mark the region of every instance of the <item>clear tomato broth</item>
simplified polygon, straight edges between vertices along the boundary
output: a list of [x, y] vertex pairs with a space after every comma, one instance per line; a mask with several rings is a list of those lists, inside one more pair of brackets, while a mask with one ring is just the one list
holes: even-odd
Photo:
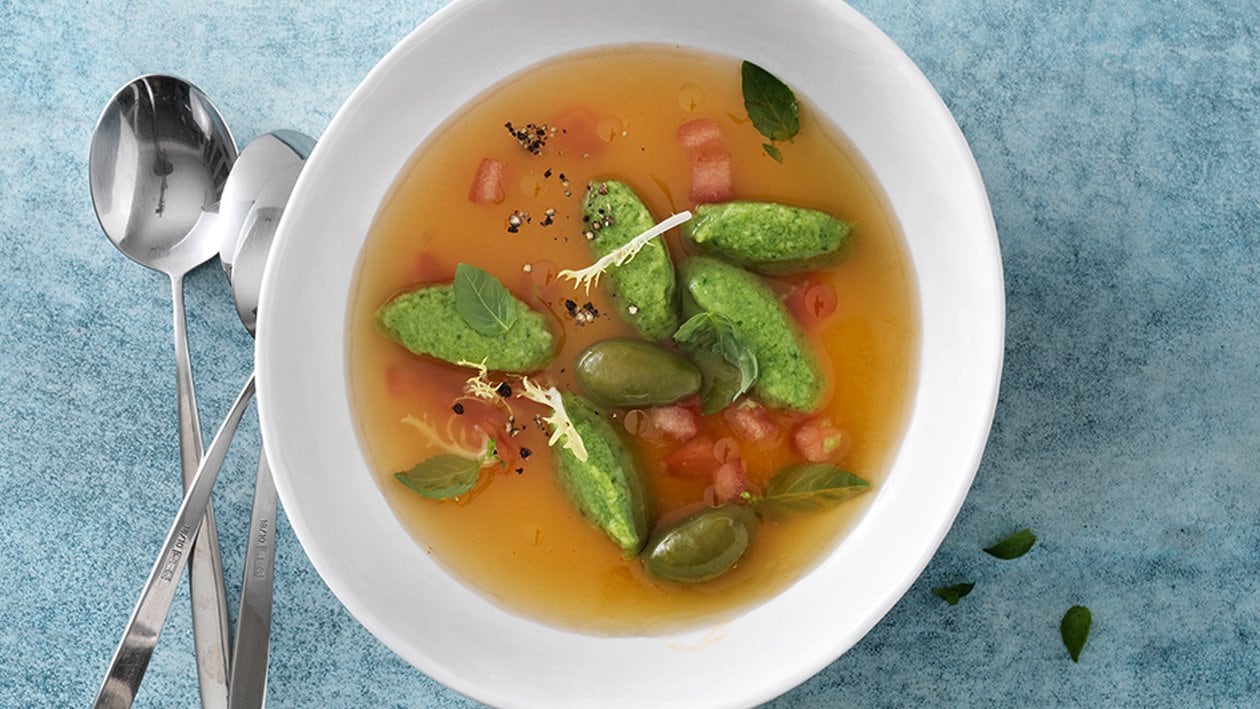
[[[592, 261], [582, 234], [580, 205], [588, 180], [613, 177], [631, 184], [658, 220], [689, 207], [690, 159], [676, 139], [678, 125], [703, 116], [718, 121], [733, 161], [735, 198], [777, 201], [824, 210], [854, 223], [858, 230], [848, 259], [830, 271], [767, 280], [785, 298], [807, 280], [835, 293], [835, 313], [804, 323], [810, 340], [825, 362], [830, 388], [823, 411], [852, 441], [839, 464], [879, 485], [901, 436], [913, 387], [918, 334], [911, 271], [900, 236], [873, 181], [853, 149], [802, 100], [800, 133], [791, 143], [780, 143], [782, 165], [769, 158], [743, 109], [738, 60], [671, 48], [644, 46], [566, 56], [511, 77], [466, 106], [417, 150], [384, 202], [363, 250], [352, 297], [349, 342], [351, 393], [370, 467], [403, 525], [450, 570], [499, 604], [548, 623], [598, 632], [639, 633], [714, 619], [773, 595], [798, 578], [831, 548], [865, 504], [861, 497], [826, 512], [764, 520], [751, 552], [729, 574], [703, 585], [685, 586], [653, 580], [575, 512], [553, 480], [547, 440], [528, 420], [543, 408], [518, 398], [510, 402], [525, 431], [510, 440], [507, 470], [486, 470], [475, 492], [457, 502], [430, 502], [402, 486], [392, 476], [441, 451], [403, 419], [423, 416], [439, 429], [466, 430], [472, 421], [493, 419], [492, 408], [468, 402], [464, 417], [451, 412], [469, 372], [410, 354], [379, 333], [373, 312], [394, 295], [422, 284], [449, 280], [461, 260], [485, 268], [534, 308], [547, 311], [562, 344], [552, 366], [538, 378], [571, 389], [575, 355], [597, 340], [633, 333], [618, 317], [602, 285], [587, 295], [553, 276], [559, 268], [581, 268]], [[703, 501], [705, 482], [663, 474], [661, 459], [679, 445], [627, 434], [642, 460], [656, 518], [675, 518]], [[716, 440], [735, 440], [753, 486], [759, 489], [781, 466], [797, 460], [789, 431], [802, 417], [774, 414], [783, 431], [768, 445], [742, 443], [720, 413], [701, 420], [702, 430]], [[483, 157], [506, 162], [503, 201], [490, 205], [470, 203], [469, 190]], [[537, 156], [521, 148], [503, 125], [545, 122], [560, 129]], [[565, 312], [564, 300], [593, 303], [602, 316], [580, 328]], [[665, 237], [676, 263], [686, 254], [675, 231]], [[516, 233], [508, 233], [508, 218], [515, 210], [531, 216]], [[555, 210], [554, 224], [542, 226], [548, 208]], [[613, 422], [625, 430], [624, 414]], [[520, 446], [533, 452], [521, 460]]]

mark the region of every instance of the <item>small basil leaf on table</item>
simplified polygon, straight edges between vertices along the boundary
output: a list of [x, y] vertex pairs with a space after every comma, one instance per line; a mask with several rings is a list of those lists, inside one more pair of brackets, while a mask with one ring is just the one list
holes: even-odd
[[932, 588], [932, 593], [944, 600], [949, 605], [956, 605], [961, 598], [969, 594], [974, 587], [975, 583], [960, 583], [945, 587]]
[[466, 458], [453, 454], [442, 454], [418, 464], [408, 471], [396, 473], [395, 478], [400, 482], [419, 494], [432, 499], [448, 499], [465, 493], [471, 490], [477, 482], [483, 461]]
[[774, 145], [767, 143], [763, 143], [762, 146], [766, 154], [777, 162], [781, 164], [783, 163], [783, 157], [781, 151]]
[[1015, 533], [994, 545], [984, 549], [985, 552], [999, 559], [1010, 560], [1023, 556], [1033, 547], [1036, 541], [1036, 536], [1027, 528]]
[[754, 499], [757, 504], [781, 509], [810, 510], [822, 509], [854, 497], [870, 488], [870, 483], [858, 476], [829, 464], [800, 463], [786, 467], [771, 479], [763, 496]]
[[516, 321], [519, 314], [513, 297], [503, 284], [484, 270], [464, 263], [457, 264], [453, 287], [456, 309], [460, 316], [471, 328], [486, 336], [496, 336], [507, 332]]
[[718, 355], [738, 371], [739, 378], [737, 390], [730, 400], [747, 391], [752, 385], [758, 374], [758, 364], [755, 356], [746, 342], [737, 332], [734, 325], [728, 318], [713, 312], [701, 312], [688, 319], [673, 336], [675, 341], [683, 350], [700, 360], [704, 352]]
[[741, 68], [743, 97], [748, 116], [760, 134], [771, 140], [790, 140], [799, 132], [799, 106], [796, 98], [789, 87], [768, 71], [748, 61], [744, 61]]
[[1060, 626], [1062, 640], [1074, 662], [1079, 662], [1079, 656], [1087, 641], [1092, 620], [1092, 615], [1087, 607], [1077, 605], [1070, 608], [1062, 618]]

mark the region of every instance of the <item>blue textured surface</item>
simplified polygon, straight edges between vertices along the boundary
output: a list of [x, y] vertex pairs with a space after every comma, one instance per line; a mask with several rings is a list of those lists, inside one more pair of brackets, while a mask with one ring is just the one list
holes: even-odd
[[[855, 2], [917, 61], [956, 115], [984, 173], [1002, 242], [1009, 308], [1006, 371], [992, 439], [972, 492], [941, 550], [905, 597], [856, 648], [784, 698], [778, 705], [1260, 705], [1260, 181], [1260, 2], [1253, 0], [995, 2]], [[0, 359], [0, 698], [2, 706], [83, 705], [91, 698], [179, 493], [166, 279], [126, 261], [99, 232], [88, 198], [86, 149], [97, 114], [116, 86], [145, 71], [169, 71], [194, 79], [217, 102], [241, 144], [270, 129], [289, 126], [317, 136], [357, 82], [384, 52], [441, 4], [433, 0], [380, 2], [368, 12], [354, 3], [92, 2], [16, 0], [0, 4]], [[469, 702], [407, 666], [353, 621], [323, 585], [283, 521], [279, 527], [276, 620], [269, 699], [277, 706], [461, 705]], [[205, 426], [217, 421], [247, 374], [251, 341], [236, 319], [225, 281], [214, 264], [192, 274], [186, 286], [194, 364]], [[242, 431], [215, 493], [231, 597], [238, 595], [258, 433], [252, 421]], [[186, 589], [176, 603], [139, 699], [144, 705], [189, 706], [197, 699]], [[1077, 602], [1093, 608], [1094, 628], [1079, 665], [1071, 664], [1058, 638], [1058, 619]], [[1042, 538], [1027, 558], [999, 563], [978, 550], [1025, 525]], [[963, 580], [976, 581], [975, 592], [948, 608], [929, 589]]]

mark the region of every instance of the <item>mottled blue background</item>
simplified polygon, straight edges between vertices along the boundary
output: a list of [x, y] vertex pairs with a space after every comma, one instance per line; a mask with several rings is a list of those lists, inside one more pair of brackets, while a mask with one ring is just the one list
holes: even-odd
[[[906, 50], [940, 91], [970, 141], [990, 192], [1006, 269], [1009, 332], [1001, 399], [987, 454], [958, 521], [922, 577], [879, 625], [844, 657], [779, 701], [779, 705], [1260, 705], [1260, 284], [1260, 1], [1228, 0], [986, 2], [982, 0], [861, 0], [855, 4]], [[83, 705], [91, 698], [178, 496], [168, 291], [165, 279], [130, 263], [102, 237], [90, 207], [86, 166], [89, 135], [100, 109], [116, 87], [142, 72], [169, 71], [192, 78], [216, 101], [241, 144], [270, 129], [291, 126], [317, 137], [348, 93], [383, 53], [441, 4], [435, 0], [360, 3], [11, 0], [0, 4], [0, 539], [0, 706]], [[274, 705], [455, 705], [469, 702], [404, 664], [356, 623], [327, 590], [281, 522], [270, 699]], [[191, 275], [187, 288], [192, 350], [207, 436], [247, 373], [252, 342], [237, 321], [225, 280], [213, 263]], [[215, 492], [231, 597], [238, 593], [258, 433], [249, 421]], [[146, 705], [190, 706], [197, 698], [186, 595], [177, 601], [139, 700]], [[1079, 665], [1070, 663], [1057, 635], [1060, 614], [1078, 602], [1094, 609], [1094, 629]], [[978, 550], [1024, 525], [1040, 534], [1039, 545], [1021, 561], [997, 562]], [[966, 579], [977, 588], [956, 607], [946, 607], [929, 589]]]

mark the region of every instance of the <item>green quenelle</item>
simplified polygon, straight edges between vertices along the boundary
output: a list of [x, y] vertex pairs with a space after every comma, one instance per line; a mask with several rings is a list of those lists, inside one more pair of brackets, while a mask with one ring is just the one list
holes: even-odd
[[758, 526], [757, 515], [747, 507], [735, 504], [729, 504], [721, 507], [702, 510], [669, 527], [654, 534], [645, 551], [643, 562], [646, 571], [656, 577], [674, 581], [691, 583], [710, 580], [727, 572], [743, 557], [755, 537]]
[[569, 448], [559, 445], [554, 449], [558, 482], [570, 500], [586, 519], [600, 529], [621, 548], [624, 558], [631, 559], [643, 548], [647, 535], [647, 507], [645, 487], [632, 455], [612, 425], [590, 404], [576, 395], [564, 394], [563, 399], [564, 409], [586, 448], [587, 460], [581, 460]]
[[676, 354], [649, 342], [624, 338], [614, 338], [594, 343], [578, 356], [574, 371], [582, 390], [598, 404], [615, 407], [647, 407], [671, 404], [700, 391], [701, 375], [696, 366]]
[[683, 226], [684, 233], [692, 242], [705, 251], [758, 272], [775, 275], [812, 270], [836, 264], [845, 257], [854, 230], [849, 223], [819, 211], [769, 202], [734, 201], [696, 206], [694, 218]]
[[[658, 340], [669, 336], [677, 326], [676, 280], [672, 261], [661, 237], [648, 242], [633, 258], [620, 266], [610, 266], [606, 272], [611, 292], [616, 299], [616, 309], [645, 339]], [[600, 180], [590, 183], [583, 205], [584, 228], [592, 237], [589, 242], [594, 258], [601, 258], [654, 226], [655, 220], [629, 185], [613, 180]]]
[[697, 257], [689, 260], [683, 267], [683, 280], [689, 299], [701, 310], [717, 313], [728, 318], [757, 358], [758, 375], [752, 389], [754, 395], [768, 406], [806, 412], [819, 408], [825, 389], [825, 383], [818, 360], [792, 320], [790, 315], [766, 284], [757, 276], [738, 267], [713, 258]]
[[517, 318], [511, 327], [502, 335], [490, 336], [478, 332], [468, 325], [456, 310], [453, 285], [425, 286], [403, 294], [380, 308], [377, 313], [378, 322], [391, 337], [415, 354], [431, 356], [453, 364], [460, 362], [482, 364], [489, 370], [518, 373], [532, 372], [545, 367], [554, 356], [556, 342], [542, 315], [518, 299], [511, 299], [517, 310]]

